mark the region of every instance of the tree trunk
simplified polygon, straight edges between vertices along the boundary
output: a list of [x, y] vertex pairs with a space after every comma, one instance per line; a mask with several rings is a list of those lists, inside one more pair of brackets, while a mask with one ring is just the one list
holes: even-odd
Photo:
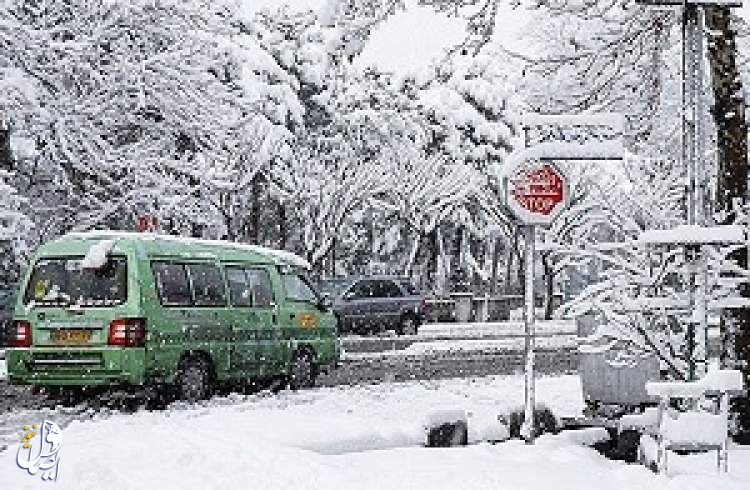
[[448, 259], [446, 253], [443, 235], [441, 226], [439, 224], [436, 228], [436, 235], [440, 258], [440, 268], [439, 283], [435, 290], [442, 296], [446, 295], [447, 289]]
[[279, 248], [285, 251], [287, 243], [287, 222], [286, 209], [282, 201], [278, 201], [278, 208], [279, 230]]
[[336, 277], [336, 237], [334, 236], [331, 241], [330, 258], [330, 277], [332, 278]]
[[404, 275], [411, 278], [413, 275], [413, 269], [419, 250], [422, 239], [422, 235], [421, 231], [417, 231], [417, 234], [413, 243], [411, 250], [407, 259], [407, 263], [404, 271]]
[[2, 121], [0, 121], [0, 170], [13, 171], [14, 167], [10, 145], [10, 130], [3, 127]]
[[518, 241], [519, 235], [519, 227], [515, 226], [512, 232], [513, 233], [512, 238], [510, 245], [508, 249], [508, 253], [506, 265], [505, 286], [505, 294], [511, 294], [514, 292], [511, 285], [511, 278], [513, 270], [513, 264], [514, 260], [517, 256]]
[[[708, 7], [706, 11], [706, 24], [708, 35], [708, 53], [715, 104], [712, 111], [718, 134], [717, 139], [718, 146], [717, 211], [723, 214], [722, 224], [731, 224], [736, 220], [735, 203], [742, 205], [746, 202], [747, 182], [747, 126], [745, 121], [743, 88], [737, 65], [735, 34], [730, 25], [730, 9], [726, 7]], [[722, 311], [722, 330], [734, 339], [733, 354], [744, 374], [745, 386], [750, 382], [750, 312], [747, 308], [726, 310]], [[746, 396], [735, 400], [733, 411], [738, 415], [739, 431], [746, 437], [750, 436], [750, 401]], [[741, 268], [747, 268], [747, 251], [743, 249], [731, 255]], [[745, 284], [741, 288], [742, 297], [750, 297], [750, 289]]]
[[437, 272], [438, 255], [439, 253], [438, 246], [437, 227], [429, 233], [429, 263], [427, 273], [427, 281], [430, 286], [434, 288]]
[[545, 253], [541, 255], [540, 253], [545, 285], [545, 307], [544, 318], [548, 320], [552, 319], [554, 298], [553, 299], [554, 289], [554, 274], [552, 264], [550, 264], [550, 255]]
[[260, 174], [257, 173], [253, 178], [251, 188], [251, 229], [250, 242], [254, 244], [259, 244], [260, 236], [260, 214], [261, 210], [260, 201], [261, 188], [260, 181]]
[[493, 240], [492, 251], [491, 276], [490, 291], [490, 295], [494, 296], [497, 292], [497, 282], [498, 266], [500, 243], [500, 237], [496, 235]]

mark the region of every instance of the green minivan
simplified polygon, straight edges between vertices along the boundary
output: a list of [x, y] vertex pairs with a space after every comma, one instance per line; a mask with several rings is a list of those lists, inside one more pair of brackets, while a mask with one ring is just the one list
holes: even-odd
[[325, 298], [320, 298], [305, 276], [306, 261], [291, 253], [250, 245], [144, 233], [103, 231], [68, 234], [39, 248], [20, 286], [6, 353], [9, 382], [57, 389], [108, 387], [174, 387], [181, 398], [192, 401], [209, 397], [217, 382], [238, 382], [284, 376], [293, 388], [313, 387], [318, 372], [334, 367], [340, 358], [335, 319]]

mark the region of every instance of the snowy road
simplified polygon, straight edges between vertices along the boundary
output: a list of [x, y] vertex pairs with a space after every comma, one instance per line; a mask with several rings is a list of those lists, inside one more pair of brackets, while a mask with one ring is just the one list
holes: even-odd
[[[468, 411], [470, 432], [476, 438], [496, 416], [520, 405], [524, 393], [522, 376], [499, 376], [482, 378], [414, 382], [313, 389], [298, 393], [287, 392], [218, 398], [197, 406], [176, 405], [166, 412], [140, 412], [132, 415], [104, 412], [64, 425], [61, 472], [55, 489], [140, 489], [144, 488], [177, 489], [251, 488], [278, 489], [458, 489], [600, 489], [605, 481], [609, 490], [640, 488], [730, 490], [745, 488], [750, 480], [750, 451], [734, 448], [730, 452], [730, 475], [716, 475], [712, 454], [673, 458], [670, 477], [657, 476], [642, 467], [606, 460], [596, 452], [575, 442], [575, 434], [542, 437], [534, 447], [512, 440], [495, 445], [480, 444], [462, 448], [436, 449], [424, 448], [424, 418], [437, 409], [460, 409]], [[12, 445], [0, 455], [0, 488], [42, 488], [50, 484], [26, 473], [14, 465], [22, 426], [47, 417], [60, 423], [60, 414], [20, 411], [2, 416], [2, 426], [15, 430], [3, 438]], [[582, 403], [579, 377], [573, 375], [539, 378], [538, 397], [560, 417], [579, 414]]]
[[[523, 322], [503, 322], [498, 323], [448, 324], [424, 324], [417, 336], [395, 336], [393, 332], [371, 337], [349, 336], [342, 338], [343, 362], [339, 368], [319, 378], [319, 386], [355, 385], [365, 383], [416, 380], [424, 380], [520, 373], [523, 366]], [[537, 367], [539, 372], [545, 374], [558, 374], [575, 372], [577, 368], [575, 325], [571, 322], [556, 321], [552, 322], [538, 322]], [[48, 405], [43, 397], [31, 394], [30, 388], [8, 386], [0, 373], [0, 414], [20, 408], [42, 408]]]

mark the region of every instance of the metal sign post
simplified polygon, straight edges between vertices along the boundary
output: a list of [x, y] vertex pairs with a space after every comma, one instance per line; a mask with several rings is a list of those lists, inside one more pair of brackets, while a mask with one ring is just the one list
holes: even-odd
[[532, 444], [535, 436], [534, 419], [535, 395], [534, 355], [535, 333], [534, 273], [535, 233], [537, 225], [548, 226], [567, 206], [569, 195], [566, 176], [557, 166], [549, 162], [531, 160], [517, 165], [505, 181], [506, 205], [524, 226], [524, 269], [525, 273], [524, 290], [525, 303], [524, 310], [525, 338], [525, 390], [524, 421], [521, 428], [521, 434], [527, 443]]
[[532, 444], [535, 436], [534, 423], [535, 393], [535, 371], [534, 367], [535, 359], [535, 313], [534, 290], [534, 277], [535, 225], [529, 225], [524, 228], [524, 236], [525, 240], [524, 255], [525, 278], [524, 285], [524, 334], [525, 359], [524, 400], [524, 421], [521, 428], [521, 435], [527, 444]]
[[521, 433], [528, 444], [533, 443], [535, 436], [534, 418], [535, 396], [534, 356], [535, 338], [534, 263], [536, 226], [549, 226], [559, 214], [565, 210], [569, 201], [568, 181], [563, 171], [552, 162], [561, 160], [574, 161], [584, 160], [591, 161], [622, 160], [626, 152], [622, 144], [622, 137], [625, 121], [621, 114], [611, 113], [598, 113], [579, 115], [552, 115], [528, 114], [523, 117], [524, 147], [514, 152], [506, 163], [508, 169], [504, 179], [505, 203], [510, 213], [524, 226], [525, 311], [525, 395], [524, 418]]
[[510, 212], [524, 227], [524, 293], [525, 297], [524, 314], [526, 366], [524, 384], [524, 421], [521, 427], [521, 434], [528, 444], [533, 444], [535, 435], [534, 420], [535, 393], [534, 370], [534, 251], [537, 226], [549, 226], [568, 205], [570, 198], [567, 178], [562, 170], [552, 162], [562, 160], [574, 161], [585, 160], [591, 161], [622, 160], [625, 155], [622, 138], [625, 121], [621, 114], [611, 113], [592, 114], [527, 114], [523, 117], [524, 147], [514, 152], [506, 162], [508, 169], [503, 180], [505, 189], [505, 204]]

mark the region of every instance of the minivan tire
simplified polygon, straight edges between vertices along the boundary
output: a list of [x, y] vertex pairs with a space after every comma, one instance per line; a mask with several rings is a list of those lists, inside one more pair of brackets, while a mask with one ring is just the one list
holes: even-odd
[[402, 316], [398, 326], [397, 333], [399, 335], [417, 335], [418, 325], [416, 319], [411, 315]]
[[313, 387], [315, 385], [316, 371], [312, 355], [306, 351], [298, 351], [295, 355], [292, 361], [289, 372], [289, 386], [292, 390], [296, 390]]
[[201, 358], [187, 358], [181, 365], [179, 371], [177, 385], [180, 399], [190, 402], [194, 402], [208, 398], [212, 392], [211, 374], [208, 362]]

